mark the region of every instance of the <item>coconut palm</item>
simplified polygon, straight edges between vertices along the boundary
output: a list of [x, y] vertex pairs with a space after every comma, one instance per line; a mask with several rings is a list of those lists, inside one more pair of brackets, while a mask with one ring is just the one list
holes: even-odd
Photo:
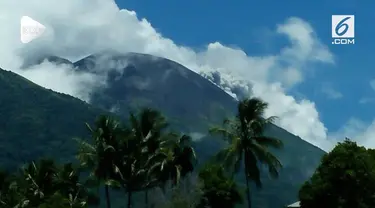
[[22, 169], [24, 184], [21, 185], [26, 189], [24, 195], [29, 202], [29, 206], [35, 206], [39, 204], [46, 199], [55, 192], [55, 176], [57, 169], [56, 165], [53, 160], [44, 159], [37, 162], [33, 161], [23, 168]]
[[130, 208], [132, 205], [132, 197], [134, 192], [143, 191], [147, 180], [147, 171], [143, 165], [139, 155], [140, 155], [139, 151], [134, 148], [130, 148], [135, 146], [134, 143], [137, 143], [132, 139], [128, 139], [127, 144], [130, 145], [126, 148], [121, 148], [119, 152], [123, 152], [122, 157], [118, 157], [118, 162], [116, 162], [116, 172], [118, 173], [118, 177], [114, 179], [116, 179], [127, 195], [127, 207]]
[[148, 108], [144, 108], [137, 114], [130, 112], [128, 125], [124, 128], [125, 136], [121, 142], [120, 155], [118, 162], [119, 175], [118, 179], [128, 195], [128, 207], [131, 206], [132, 193], [136, 191], [145, 191], [145, 205], [148, 206], [148, 190], [154, 187], [158, 184], [158, 180], [146, 171], [150, 168], [151, 164], [149, 160], [159, 149], [163, 144], [163, 140], [162, 136], [165, 130], [168, 126], [164, 116], [159, 111]]
[[115, 155], [116, 157], [117, 152], [116, 148], [118, 148], [120, 138], [123, 132], [119, 122], [115, 119], [108, 116], [100, 116], [95, 123], [95, 128], [91, 128], [89, 124], [85, 123], [91, 135], [93, 142], [92, 144], [89, 143], [80, 139], [75, 139], [79, 144], [79, 151], [77, 157], [81, 163], [81, 165], [91, 171], [91, 175], [99, 181], [104, 182], [105, 186], [105, 190], [106, 202], [107, 208], [111, 207], [110, 195], [109, 190], [110, 186], [114, 185], [113, 180], [116, 174]]
[[[28, 164], [24, 165], [20, 170], [20, 174], [13, 178], [13, 181], [9, 184], [8, 193], [8, 197], [10, 193], [17, 198], [18, 202], [14, 205], [9, 207], [20, 207], [24, 208], [33, 207], [37, 207], [46, 201], [51, 196], [56, 192], [55, 176], [57, 171], [57, 168], [53, 160], [43, 159], [37, 162], [33, 161]], [[8, 206], [12, 204], [7, 197], [8, 202]]]
[[152, 164], [152, 168], [149, 169], [149, 173], [158, 175], [161, 182], [165, 185], [166, 182], [170, 180], [172, 181], [172, 187], [178, 184], [181, 178], [183, 178], [193, 171], [197, 160], [194, 148], [191, 145], [191, 136], [183, 135], [179, 137], [175, 134], [171, 133], [166, 141], [166, 145], [159, 149], [161, 150], [155, 154], [153, 158], [149, 158]]
[[260, 171], [259, 164], [264, 164], [268, 166], [269, 173], [274, 177], [278, 177], [278, 169], [282, 167], [282, 166], [278, 159], [269, 151], [268, 147], [277, 148], [282, 148], [282, 141], [278, 139], [270, 137], [264, 135], [264, 131], [267, 126], [272, 123], [275, 117], [264, 118], [264, 113], [268, 106], [267, 103], [257, 98], [253, 98], [249, 99], [244, 99], [238, 103], [237, 116], [233, 120], [226, 119], [224, 122], [223, 127], [215, 127], [210, 129], [210, 134], [217, 134], [222, 136], [230, 145], [219, 152], [218, 156], [225, 166], [233, 168], [233, 173], [239, 173], [241, 165], [243, 165], [247, 188], [246, 190], [248, 203], [248, 207], [251, 208], [250, 187], [250, 181], [254, 181], [258, 188], [261, 188]]
[[83, 185], [80, 181], [80, 173], [78, 169], [74, 167], [72, 163], [68, 163], [61, 166], [56, 174], [55, 179], [56, 193], [52, 196], [50, 201], [55, 201], [60, 204], [60, 206], [64, 205], [65, 207], [78, 208], [86, 207], [90, 204], [91, 205], [98, 205], [98, 200], [91, 200], [98, 197], [89, 191], [90, 190]]
[[[138, 118], [139, 122], [136, 124], [133, 119], [133, 127], [137, 126], [139, 133], [137, 135], [142, 142], [142, 146], [143, 150], [142, 159], [143, 166], [147, 169], [152, 165], [148, 162], [151, 157], [156, 154], [159, 149], [164, 145], [165, 141], [165, 131], [168, 126], [168, 124], [165, 118], [159, 111], [149, 108], [145, 108], [140, 111]], [[151, 174], [147, 172], [147, 176], [146, 182], [144, 187], [145, 191], [145, 207], [148, 208], [149, 202], [148, 198], [148, 194], [149, 190], [156, 186], [159, 181]]]

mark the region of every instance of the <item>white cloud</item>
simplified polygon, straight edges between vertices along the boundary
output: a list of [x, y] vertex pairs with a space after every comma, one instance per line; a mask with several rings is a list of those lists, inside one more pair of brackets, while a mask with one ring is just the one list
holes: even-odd
[[291, 132], [296, 132], [304, 139], [325, 149], [327, 142], [326, 140], [327, 136], [327, 130], [324, 125], [319, 119], [319, 115], [314, 103], [307, 100], [298, 101], [290, 95], [286, 95], [278, 82], [273, 84], [260, 84], [254, 85], [253, 90], [254, 94], [260, 96], [265, 100], [270, 103], [270, 107], [268, 112], [268, 116], [275, 115], [279, 117], [278, 124], [286, 129]]
[[356, 118], [351, 118], [349, 121], [334, 134], [331, 135], [333, 140], [334, 139], [341, 139], [346, 137], [352, 140], [354, 140], [359, 144], [364, 146], [368, 148], [375, 148], [375, 120], [373, 120], [368, 126], [368, 123]]
[[102, 84], [104, 84], [100, 78], [88, 73], [79, 73], [74, 71], [69, 65], [63, 64], [59, 65], [55, 65], [52, 63], [45, 61], [40, 64], [41, 65], [34, 66], [25, 70], [15, 70], [13, 71], [44, 87], [56, 91], [76, 96], [82, 99], [87, 101], [89, 99], [89, 95], [91, 91], [95, 86], [99, 86]]
[[277, 30], [279, 33], [287, 35], [293, 45], [293, 47], [283, 49], [282, 52], [283, 56], [288, 57], [294, 62], [300, 64], [306, 61], [316, 61], [328, 63], [333, 63], [334, 61], [333, 56], [326, 46], [320, 42], [315, 33], [312, 27], [306, 22], [301, 19], [294, 17], [288, 19], [285, 23], [278, 26]]
[[[326, 149], [327, 137], [327, 130], [321, 121], [314, 102], [305, 99], [297, 100], [286, 93], [288, 89], [301, 83], [304, 79], [309, 66], [314, 63], [333, 64], [334, 60], [333, 56], [326, 46], [318, 39], [312, 27], [304, 20], [294, 17], [290, 18], [273, 28], [276, 33], [287, 38], [291, 42], [286, 48], [281, 48], [279, 53], [266, 56], [249, 56], [240, 49], [228, 47], [217, 42], [208, 44], [206, 49], [202, 51], [196, 51], [184, 46], [177, 45], [171, 40], [158, 33], [146, 19], [139, 20], [134, 12], [126, 10], [119, 10], [113, 0], [67, 0], [63, 1], [51, 0], [0, 0], [0, 22], [2, 29], [0, 36], [0, 65], [23, 75], [41, 85], [85, 99], [92, 86], [99, 79], [89, 74], [82, 74], [78, 76], [67, 66], [56, 66], [46, 63], [39, 67], [25, 71], [19, 71], [23, 58], [48, 53], [64, 57], [74, 61], [88, 54], [108, 49], [116, 50], [120, 52], [142, 52], [165, 57], [178, 62], [198, 73], [205, 73], [213, 80], [212, 73], [218, 75], [220, 82], [228, 93], [234, 96], [239, 96], [247, 94], [258, 96], [270, 103], [268, 114], [279, 116], [278, 124], [291, 132], [316, 145]], [[19, 20], [22, 15], [27, 15], [47, 26], [47, 31], [41, 38], [23, 46], [19, 40]]]
[[332, 99], [339, 99], [343, 97], [343, 94], [335, 89], [333, 88], [332, 84], [328, 83], [324, 83], [322, 86], [321, 90], [323, 94], [324, 93], [327, 97], [327, 98]]
[[303, 81], [303, 78], [299, 69], [290, 67], [290, 68], [285, 69], [285, 73], [284, 71], [282, 78], [281, 76], [281, 81], [288, 87], [290, 87], [294, 85], [294, 84], [298, 84]]

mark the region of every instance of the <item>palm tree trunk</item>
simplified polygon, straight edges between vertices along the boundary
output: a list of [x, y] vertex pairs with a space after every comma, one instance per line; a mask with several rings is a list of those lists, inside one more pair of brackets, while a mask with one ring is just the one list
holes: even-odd
[[105, 192], [106, 198], [107, 208], [111, 208], [110, 197], [109, 190], [109, 186], [107, 185], [105, 185]]
[[131, 208], [131, 203], [132, 193], [130, 190], [128, 193], [128, 203], [127, 207], [130, 208]]
[[246, 171], [245, 172], [246, 186], [247, 186], [246, 191], [248, 204], [248, 208], [251, 208], [252, 207], [251, 204], [250, 188], [249, 180], [247, 176]]
[[149, 204], [148, 200], [149, 202], [148, 195], [148, 190], [145, 190], [145, 208], [148, 208], [148, 202]]

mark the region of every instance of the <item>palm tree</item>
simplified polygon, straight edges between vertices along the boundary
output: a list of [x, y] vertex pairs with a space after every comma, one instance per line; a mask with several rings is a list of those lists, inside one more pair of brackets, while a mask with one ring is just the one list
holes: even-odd
[[195, 166], [197, 162], [197, 159], [195, 151], [191, 143], [192, 143], [192, 139], [190, 136], [186, 135], [182, 135], [174, 144], [173, 150], [173, 154], [175, 159], [174, 164], [180, 166], [180, 174], [182, 178], [185, 178], [189, 173], [193, 172]]
[[135, 141], [132, 139], [127, 139], [126, 143], [130, 145], [125, 148], [121, 148], [119, 151], [123, 153], [116, 163], [117, 167], [118, 178], [116, 178], [120, 185], [128, 196], [127, 203], [127, 207], [130, 208], [132, 205], [132, 197], [133, 193], [139, 191], [143, 191], [145, 183], [147, 180], [147, 172], [142, 163], [142, 161], [140, 158], [140, 154], [137, 149], [133, 148]]
[[111, 207], [110, 195], [109, 191], [109, 187], [115, 184], [112, 179], [116, 176], [116, 170], [115, 157], [117, 153], [117, 149], [119, 144], [119, 138], [123, 132], [118, 121], [108, 116], [100, 116], [97, 120], [95, 124], [95, 128], [93, 130], [87, 122], [86, 125], [91, 135], [94, 144], [90, 144], [87, 142], [79, 139], [75, 139], [79, 142], [79, 151], [77, 156], [82, 166], [88, 168], [91, 172], [91, 176], [95, 177], [99, 181], [104, 181], [105, 187], [105, 192], [107, 208]]
[[169, 138], [165, 141], [166, 145], [159, 149], [161, 150], [155, 154], [153, 158], [150, 158], [151, 163], [153, 164], [149, 171], [152, 174], [157, 174], [163, 184], [170, 180], [172, 181], [172, 186], [175, 186], [179, 183], [180, 179], [185, 177], [194, 170], [197, 159], [194, 148], [191, 145], [191, 137], [186, 135], [179, 136], [172, 133], [168, 134]]
[[65, 164], [61, 166], [56, 165], [54, 161], [50, 159], [43, 159], [38, 161], [32, 161], [21, 168], [20, 174], [14, 175], [7, 175], [0, 173], [0, 183], [2, 186], [0, 194], [0, 201], [1, 207], [8, 208], [13, 208], [17, 207], [22, 208], [36, 207], [45, 208], [59, 207], [82, 208], [94, 204], [89, 201], [90, 196], [87, 189], [79, 182], [80, 178], [78, 173], [71, 163]]
[[164, 116], [159, 111], [148, 108], [143, 108], [138, 114], [130, 113], [129, 118], [129, 125], [124, 128], [125, 136], [122, 141], [120, 150], [121, 154], [121, 158], [119, 158], [118, 165], [120, 176], [119, 181], [122, 181], [122, 185], [128, 196], [128, 207], [131, 206], [132, 193], [136, 191], [145, 191], [145, 204], [148, 208], [148, 190], [154, 187], [158, 184], [158, 180], [150, 174], [148, 174], [148, 169], [151, 165], [150, 160], [163, 144], [163, 136], [164, 131], [168, 126]]
[[[131, 116], [131, 122], [135, 135], [138, 139], [138, 140], [142, 142], [141, 146], [144, 148], [142, 156], [143, 156], [142, 160], [143, 166], [148, 167], [145, 165], [149, 165], [147, 162], [159, 149], [163, 144], [163, 134], [168, 126], [168, 124], [164, 116], [158, 111], [154, 109], [149, 108], [145, 108], [140, 111], [137, 119], [133, 116]], [[149, 201], [148, 198], [148, 191], [156, 185], [157, 180], [150, 175], [147, 175], [146, 184], [144, 188], [145, 190], [145, 207], [148, 208]]]
[[98, 197], [91, 193], [89, 189], [84, 186], [80, 181], [80, 173], [78, 169], [74, 167], [72, 163], [68, 163], [59, 167], [58, 171], [55, 176], [56, 192], [53, 197], [51, 201], [60, 201], [57, 199], [61, 199], [60, 205], [64, 205], [66, 207], [75, 207], [79, 208], [82, 207], [86, 207], [89, 205], [98, 205], [98, 200], [91, 200]]
[[[169, 135], [166, 131], [169, 125], [165, 118], [159, 111], [148, 108], [144, 108], [141, 112], [139, 117], [141, 126], [140, 130], [142, 131], [142, 135], [143, 145], [146, 149], [143, 160], [143, 163], [146, 169], [151, 168], [152, 164], [150, 163], [150, 159], [155, 155], [166, 145], [167, 139]], [[150, 174], [147, 171], [147, 182], [145, 188], [145, 207], [148, 208], [149, 204], [148, 195], [149, 190], [160, 184], [158, 178], [154, 174]]]
[[23, 207], [37, 207], [43, 203], [51, 196], [56, 192], [55, 176], [57, 171], [57, 168], [53, 160], [43, 159], [37, 162], [33, 161], [21, 168], [21, 173], [13, 185], [16, 189], [20, 196], [18, 206]]
[[255, 182], [257, 187], [261, 188], [260, 172], [259, 163], [266, 164], [272, 177], [278, 177], [278, 169], [282, 167], [281, 163], [279, 161], [273, 154], [269, 152], [268, 147], [278, 148], [282, 148], [282, 141], [278, 139], [270, 137], [264, 135], [264, 131], [267, 126], [272, 123], [275, 117], [264, 118], [264, 113], [268, 106], [267, 103], [257, 98], [253, 98], [241, 100], [238, 104], [237, 114], [236, 118], [231, 120], [227, 119], [224, 122], [223, 127], [215, 127], [210, 129], [210, 134], [220, 134], [230, 145], [218, 153], [218, 158], [223, 161], [225, 166], [233, 168], [233, 173], [238, 173], [240, 169], [241, 165], [243, 165], [247, 188], [246, 190], [248, 203], [248, 207], [251, 208], [250, 187], [250, 180]]

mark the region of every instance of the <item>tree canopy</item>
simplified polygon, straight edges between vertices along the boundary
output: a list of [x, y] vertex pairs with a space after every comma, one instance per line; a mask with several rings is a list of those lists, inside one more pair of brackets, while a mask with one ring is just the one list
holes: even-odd
[[340, 143], [329, 153], [322, 157], [320, 166], [316, 170], [311, 179], [304, 184], [300, 190], [299, 195], [301, 206], [303, 208], [308, 208], [325, 207], [329, 208], [333, 207], [338, 208], [370, 208], [375, 207], [375, 163], [374, 150], [369, 150], [363, 147], [359, 146], [354, 142], [347, 139], [344, 142]]

